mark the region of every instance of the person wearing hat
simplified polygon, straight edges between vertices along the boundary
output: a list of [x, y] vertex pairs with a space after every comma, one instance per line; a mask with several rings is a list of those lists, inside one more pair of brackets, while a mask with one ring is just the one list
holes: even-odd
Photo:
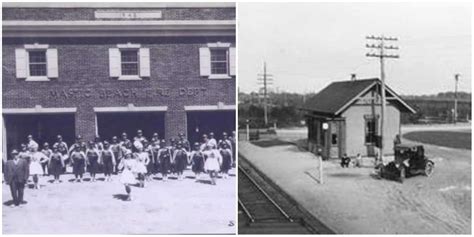
[[112, 141], [110, 145], [110, 148], [114, 155], [115, 160], [114, 171], [115, 174], [118, 173], [118, 164], [119, 164], [123, 154], [122, 149], [122, 147], [119, 142], [117, 136], [113, 136], [112, 139]]
[[31, 158], [29, 166], [29, 171], [34, 183], [34, 188], [36, 189], [40, 189], [39, 180], [39, 176], [43, 174], [43, 170], [42, 165], [43, 163], [47, 163], [49, 161], [49, 157], [48, 157], [43, 153], [39, 151], [38, 151], [36, 146], [30, 146], [29, 148], [30, 150]]
[[49, 160], [49, 164], [48, 164], [50, 172], [54, 177], [53, 183], [57, 182], [58, 184], [60, 181], [60, 175], [62, 174], [64, 166], [63, 154], [59, 151], [59, 147], [56, 143], [53, 147], [52, 153]]
[[85, 171], [86, 157], [85, 153], [81, 150], [81, 146], [80, 145], [76, 145], [75, 147], [74, 145], [74, 150], [72, 151], [70, 156], [73, 167], [73, 172], [75, 176], [76, 182], [82, 182], [83, 175]]
[[123, 132], [121, 136], [120, 145], [122, 146], [126, 143], [130, 142], [130, 139], [128, 139], [128, 134], [125, 132]]
[[120, 162], [119, 166], [118, 166], [120, 170], [123, 170], [119, 181], [125, 186], [125, 189], [127, 193], [127, 201], [131, 201], [131, 189], [130, 185], [132, 185], [136, 184], [136, 180], [133, 172], [134, 172], [136, 164], [136, 160], [132, 158], [132, 153], [130, 150], [126, 150], [123, 158]]
[[31, 134], [27, 136], [27, 141], [28, 139], [27, 145], [29, 148], [32, 147], [36, 149], [37, 151], [39, 147], [39, 146], [37, 142], [34, 140], [32, 135]]
[[165, 181], [168, 179], [168, 175], [171, 165], [171, 158], [172, 154], [170, 148], [166, 146], [166, 141], [167, 140], [163, 139], [161, 140], [160, 141], [160, 147], [158, 151], [159, 167], [161, 168], [159, 168], [162, 175], [162, 180]]
[[222, 172], [224, 180], [228, 178], [228, 171], [231, 169], [232, 165], [232, 152], [228, 143], [224, 142], [221, 146], [220, 150], [220, 154], [222, 158], [221, 166], [220, 167], [220, 171]]
[[182, 144], [183, 148], [188, 152], [192, 151], [191, 150], [190, 144], [188, 140], [185, 137], [184, 133], [182, 132], [181, 131], [178, 135], [178, 139]]
[[101, 154], [100, 161], [100, 162], [103, 166], [104, 175], [106, 179], [106, 181], [112, 181], [111, 175], [113, 171], [116, 164], [116, 161], [114, 152], [111, 147], [108, 141], [107, 140], [103, 142], [104, 146], [104, 149]]
[[29, 164], [31, 159], [31, 155], [32, 155], [29, 151], [26, 144], [23, 143], [19, 146], [21, 146], [21, 149], [19, 153], [19, 158], [23, 159]]
[[91, 182], [95, 182], [97, 178], [95, 178], [99, 168], [99, 162], [100, 152], [98, 148], [96, 147], [96, 143], [92, 141], [89, 141], [87, 149], [85, 154], [86, 156], [86, 164], [88, 168], [91, 178]]
[[29, 175], [29, 167], [27, 162], [25, 159], [21, 159], [17, 150], [12, 150], [11, 155], [12, 159], [6, 161], [4, 171], [4, 175], [5, 183], [10, 186], [10, 189], [13, 200], [13, 205], [18, 206], [24, 203], [23, 198], [25, 185], [28, 179]]
[[209, 144], [213, 149], [217, 149], [217, 142], [215, 138], [214, 139], [214, 134], [215, 133], [211, 132], [209, 134], [208, 146]]
[[174, 172], [176, 173], [178, 181], [179, 180], [183, 180], [183, 173], [187, 165], [187, 153], [183, 146], [182, 142], [178, 141], [176, 145], [176, 149], [174, 151], [171, 161], [171, 163], [174, 168]]
[[192, 167], [192, 171], [194, 172], [195, 176], [195, 181], [198, 182], [201, 177], [201, 173], [205, 172], [204, 171], [204, 163], [205, 161], [203, 152], [200, 151], [200, 145], [197, 141], [194, 145], [193, 151], [191, 153], [189, 157], [191, 159], [187, 162], [191, 163]]
[[[41, 151], [47, 158], [48, 156], [48, 161], [51, 157], [52, 153], [52, 151], [49, 147], [49, 145], [46, 141], [43, 145], [43, 149]], [[49, 162], [43, 162], [45, 163], [42, 163], [43, 175], [44, 176], [48, 175], [49, 174], [48, 165]]]
[[99, 135], [96, 135], [94, 139], [94, 145], [96, 149], [96, 150], [101, 151], [103, 150], [103, 144]]

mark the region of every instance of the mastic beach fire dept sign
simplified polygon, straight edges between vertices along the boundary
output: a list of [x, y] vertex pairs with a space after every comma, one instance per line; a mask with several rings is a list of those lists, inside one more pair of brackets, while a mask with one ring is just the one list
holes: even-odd
[[101, 99], [116, 98], [135, 98], [168, 97], [190, 97], [205, 96], [208, 88], [202, 87], [181, 87], [176, 89], [164, 88], [142, 88], [120, 89], [113, 89], [91, 88], [80, 88], [82, 89], [75, 88], [65, 89], [49, 90], [49, 98], [73, 99], [78, 98], [97, 98]]

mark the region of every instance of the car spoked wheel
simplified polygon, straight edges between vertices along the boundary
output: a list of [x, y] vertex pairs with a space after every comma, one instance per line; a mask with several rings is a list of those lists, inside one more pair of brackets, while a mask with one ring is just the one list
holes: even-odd
[[427, 162], [426, 166], [425, 164], [424, 174], [429, 177], [430, 176], [431, 176], [434, 170], [434, 164], [430, 162]]

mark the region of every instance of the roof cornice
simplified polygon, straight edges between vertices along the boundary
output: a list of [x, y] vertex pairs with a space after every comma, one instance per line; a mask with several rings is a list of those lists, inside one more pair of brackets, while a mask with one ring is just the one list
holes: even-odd
[[194, 20], [172, 21], [136, 21], [131, 21], [3, 21], [3, 37], [99, 37], [110, 37], [131, 36], [135, 37], [178, 36], [235, 36], [235, 32], [236, 24], [235, 20]]
[[167, 2], [169, 3], [163, 2], [5, 2], [2, 4], [2, 8], [115, 8], [113, 9], [122, 8], [131, 8], [135, 9], [140, 8], [235, 8], [236, 6], [235, 2]]

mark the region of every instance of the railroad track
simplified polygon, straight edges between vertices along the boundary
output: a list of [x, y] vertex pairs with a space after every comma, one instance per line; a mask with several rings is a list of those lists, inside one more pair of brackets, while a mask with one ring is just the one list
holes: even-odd
[[247, 225], [243, 228], [239, 227], [239, 234], [308, 234], [313, 233], [303, 225], [300, 220], [294, 220], [252, 177], [245, 169], [240, 166], [238, 168], [239, 195], [238, 202], [240, 212], [245, 214], [245, 217], [239, 219], [239, 223], [244, 221]]
[[238, 175], [238, 212], [239, 210], [238, 219], [239, 223], [238, 230], [238, 234], [334, 234], [335, 232], [329, 228], [317, 218], [312, 215], [295, 201], [293, 198], [286, 193], [271, 180], [244, 157], [239, 154]]

